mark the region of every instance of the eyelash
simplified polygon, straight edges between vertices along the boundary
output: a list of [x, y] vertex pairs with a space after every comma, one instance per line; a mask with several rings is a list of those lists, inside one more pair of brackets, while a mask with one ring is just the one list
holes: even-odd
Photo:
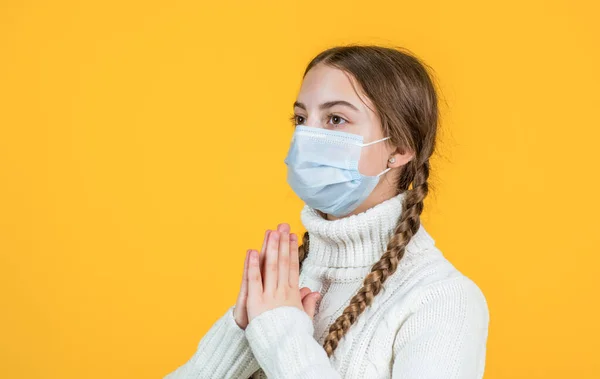
[[[338, 124], [331, 124], [335, 127], [348, 123], [348, 120], [343, 117], [340, 116], [335, 114], [328, 114], [327, 117], [328, 120], [332, 118], [333, 117], [337, 117], [345, 121], [344, 123]], [[289, 119], [292, 124], [294, 127], [298, 125], [296, 123], [297, 117], [302, 117], [295, 114], [292, 114]]]

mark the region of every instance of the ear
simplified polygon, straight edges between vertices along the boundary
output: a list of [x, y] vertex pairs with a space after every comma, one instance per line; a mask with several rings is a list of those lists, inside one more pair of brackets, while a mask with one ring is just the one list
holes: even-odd
[[398, 147], [388, 158], [387, 166], [391, 168], [395, 168], [403, 166], [412, 160], [415, 156], [414, 152], [407, 150], [402, 152]]

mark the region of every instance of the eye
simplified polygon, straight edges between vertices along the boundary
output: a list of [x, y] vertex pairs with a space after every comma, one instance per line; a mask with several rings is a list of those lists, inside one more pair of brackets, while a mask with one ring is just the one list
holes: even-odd
[[348, 122], [346, 119], [338, 115], [332, 114], [330, 114], [327, 116], [329, 120], [333, 120], [332, 126], [333, 125], [341, 125]]
[[289, 119], [292, 124], [294, 127], [302, 123], [304, 120], [303, 116], [295, 115], [297, 114], [292, 114]]

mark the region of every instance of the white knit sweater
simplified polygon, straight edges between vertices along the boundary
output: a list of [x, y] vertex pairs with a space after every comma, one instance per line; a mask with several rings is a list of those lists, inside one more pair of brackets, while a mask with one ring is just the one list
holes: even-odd
[[383, 289], [359, 317], [341, 340], [332, 357], [328, 357], [322, 346], [330, 326], [349, 303], [373, 265], [383, 254], [401, 213], [404, 192], [359, 214], [336, 220], [326, 220], [315, 210], [305, 205], [301, 213], [301, 220], [310, 236], [310, 248], [300, 275], [300, 286], [321, 292], [322, 297], [313, 320], [298, 308], [287, 306], [272, 309], [254, 318], [244, 332], [233, 320], [233, 305], [217, 320], [201, 340], [195, 353], [187, 362], [163, 379], [221, 378], [242, 379], [254, 378], [351, 379], [400, 378], [407, 379], [481, 379], [484, 372], [489, 315], [486, 299], [479, 287], [470, 279], [459, 271], [444, 257], [422, 225], [409, 243], [395, 273], [384, 282]]

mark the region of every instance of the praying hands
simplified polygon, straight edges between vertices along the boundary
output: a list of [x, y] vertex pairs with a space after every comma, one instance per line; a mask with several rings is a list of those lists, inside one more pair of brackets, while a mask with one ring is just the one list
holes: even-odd
[[244, 330], [250, 321], [262, 313], [281, 306], [294, 306], [307, 313], [312, 320], [314, 316], [317, 301], [321, 298], [319, 292], [313, 292], [307, 287], [299, 288], [299, 273], [298, 238], [296, 234], [290, 232], [289, 224], [279, 224], [278, 229], [273, 231], [269, 230], [266, 231], [260, 255], [257, 250], [249, 250], [246, 255], [244, 270], [240, 291], [234, 312], [236, 323]]

